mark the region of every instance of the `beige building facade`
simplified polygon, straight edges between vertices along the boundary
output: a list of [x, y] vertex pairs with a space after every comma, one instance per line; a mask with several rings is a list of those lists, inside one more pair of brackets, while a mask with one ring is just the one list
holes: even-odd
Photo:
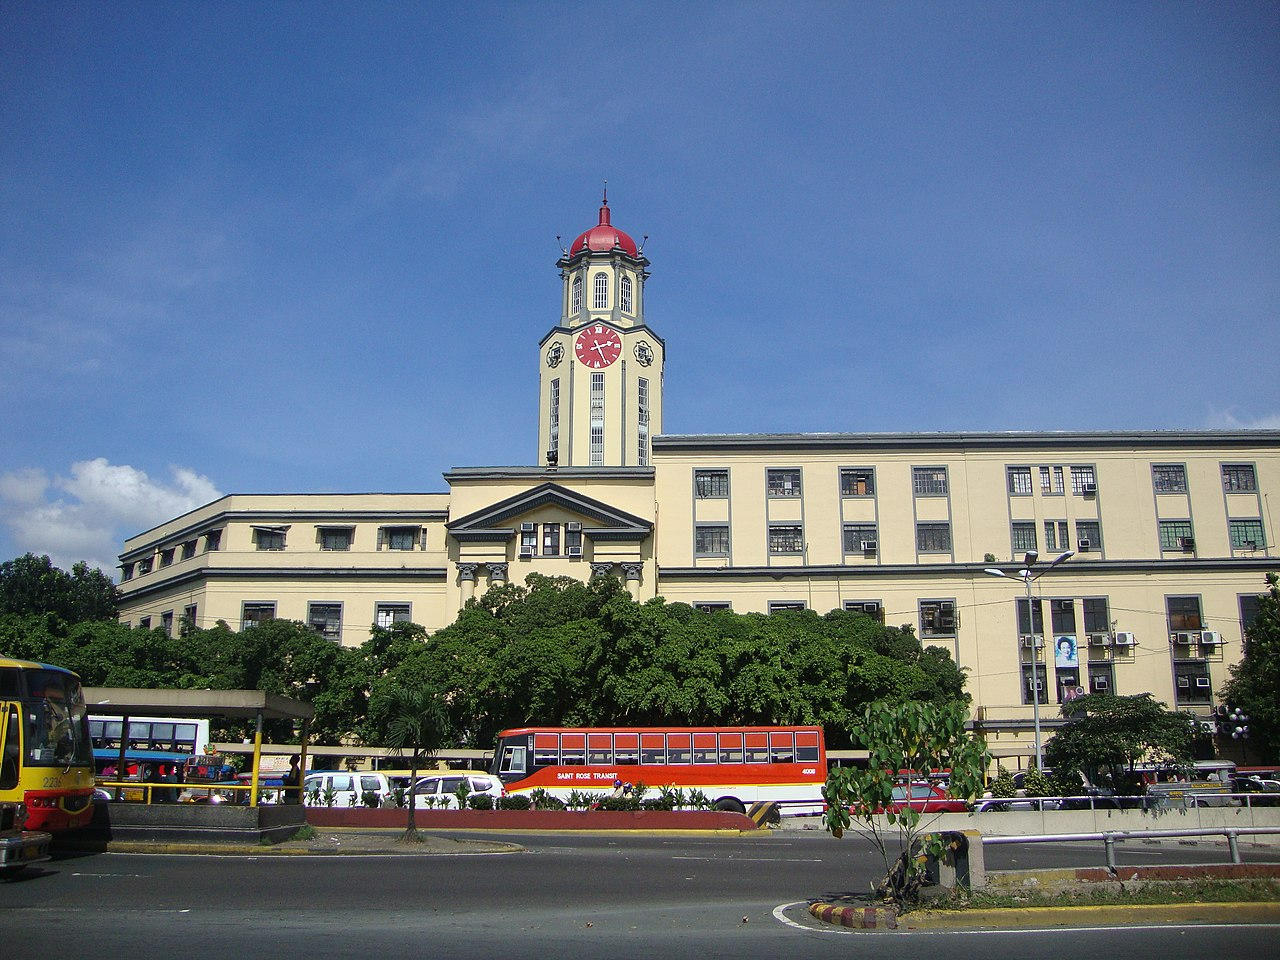
[[[230, 495], [127, 540], [121, 555], [122, 621], [172, 631], [224, 621], [236, 629], [274, 617], [304, 621], [339, 644], [359, 645], [373, 627], [407, 619], [434, 630], [452, 622], [466, 601], [494, 584], [523, 581], [530, 572], [587, 579], [596, 572], [618, 574], [633, 595], [762, 614], [785, 609], [856, 609], [892, 625], [909, 624], [926, 643], [944, 647], [967, 672], [975, 719], [1002, 752], [1029, 751], [1034, 704], [1050, 719], [1061, 702], [1084, 692], [1150, 693], [1208, 719], [1268, 571], [1278, 567], [1269, 495], [1280, 494], [1280, 431], [883, 434], [661, 435], [664, 341], [644, 322], [644, 290], [649, 264], [632, 238], [613, 227], [606, 200], [596, 224], [563, 251], [561, 321], [539, 341], [539, 465], [452, 469], [438, 494]], [[1030, 551], [1039, 554], [1031, 604], [1016, 577]], [[1046, 562], [1067, 552], [1073, 555], [1049, 571]]]

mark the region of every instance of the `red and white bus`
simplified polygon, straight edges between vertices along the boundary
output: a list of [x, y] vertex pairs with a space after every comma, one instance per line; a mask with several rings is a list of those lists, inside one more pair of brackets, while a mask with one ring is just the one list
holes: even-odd
[[571, 791], [596, 792], [612, 790], [617, 779], [629, 784], [642, 783], [651, 788], [666, 787], [703, 791], [715, 809], [744, 812], [749, 804], [759, 801], [782, 801], [788, 814], [818, 812], [822, 809], [821, 791], [827, 772], [823, 731], [818, 726], [764, 726], [756, 727], [716, 727], [570, 728], [530, 727], [506, 730], [499, 734], [492, 772], [501, 778], [510, 794], [541, 788], [563, 800]]

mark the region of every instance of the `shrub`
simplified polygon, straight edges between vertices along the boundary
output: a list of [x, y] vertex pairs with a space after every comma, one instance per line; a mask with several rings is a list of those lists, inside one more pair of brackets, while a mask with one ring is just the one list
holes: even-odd
[[488, 794], [480, 793], [470, 795], [467, 799], [467, 805], [470, 809], [479, 810], [494, 810], [494, 797]]
[[362, 792], [361, 796], [361, 800], [364, 806], [370, 808], [375, 808], [379, 806], [380, 802], [380, 797], [378, 791], [374, 790], [367, 790]]
[[525, 794], [513, 794], [504, 796], [497, 798], [497, 809], [504, 810], [527, 810], [531, 808], [532, 804], [531, 798]]
[[661, 797], [647, 798], [640, 801], [640, 809], [647, 811], [670, 811], [674, 809], [674, 802], [670, 797]]
[[688, 792], [687, 799], [687, 806], [695, 810], [704, 810], [710, 808], [712, 801], [701, 789], [693, 788]]
[[607, 811], [636, 811], [641, 809], [641, 800], [635, 796], [627, 795], [625, 796], [605, 796], [596, 804], [596, 809]]

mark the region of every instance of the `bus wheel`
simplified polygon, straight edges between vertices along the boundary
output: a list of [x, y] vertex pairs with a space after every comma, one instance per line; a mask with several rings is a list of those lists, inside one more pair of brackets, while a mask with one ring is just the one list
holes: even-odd
[[712, 809], [716, 811], [732, 812], [742, 814], [746, 812], [744, 805], [737, 798], [731, 797], [723, 797], [714, 802]]

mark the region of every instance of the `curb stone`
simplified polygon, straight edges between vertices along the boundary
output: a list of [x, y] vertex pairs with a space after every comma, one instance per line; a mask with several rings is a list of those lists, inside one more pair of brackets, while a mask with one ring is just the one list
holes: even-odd
[[809, 911], [816, 919], [853, 929], [878, 929], [878, 920], [883, 920], [882, 929], [903, 931], [920, 930], [1007, 929], [1095, 927], [1120, 927], [1151, 924], [1172, 925], [1222, 924], [1280, 924], [1280, 903], [1252, 902], [1199, 903], [1162, 905], [1121, 905], [999, 908], [944, 911], [920, 910], [898, 917], [893, 907], [856, 907], [817, 902], [810, 905]]
[[882, 925], [884, 929], [894, 930], [898, 928], [898, 921], [896, 908], [890, 905], [846, 906], [820, 902], [816, 902], [809, 905], [809, 912], [817, 919], [845, 927], [861, 929], [877, 929]]

